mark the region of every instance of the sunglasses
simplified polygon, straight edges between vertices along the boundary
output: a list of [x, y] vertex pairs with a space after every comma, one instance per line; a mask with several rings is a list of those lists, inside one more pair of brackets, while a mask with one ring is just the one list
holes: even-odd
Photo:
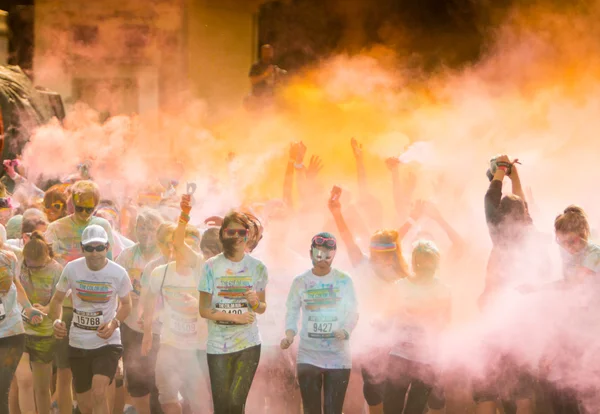
[[64, 204], [60, 202], [56, 202], [56, 203], [51, 204], [49, 208], [48, 206], [47, 208], [57, 210], [55, 211], [60, 211], [64, 208]]
[[328, 247], [335, 247], [336, 245], [336, 240], [332, 238], [327, 238], [320, 236], [315, 236], [312, 241], [313, 244], [318, 246], [322, 246], [324, 245]]
[[75, 206], [75, 210], [80, 213], [85, 211], [86, 213], [91, 214], [95, 209], [95, 207], [89, 207]]
[[556, 241], [560, 246], [565, 247], [574, 247], [578, 245], [583, 239], [579, 237], [575, 237], [569, 238], [562, 240], [557, 237], [556, 236]]
[[233, 237], [237, 235], [242, 238], [247, 236], [248, 234], [248, 230], [246, 229], [227, 229], [223, 232], [229, 237]]
[[102, 245], [98, 246], [83, 246], [84, 251], [90, 253], [94, 252], [94, 251], [98, 252], [102, 252], [108, 249], [108, 245]]

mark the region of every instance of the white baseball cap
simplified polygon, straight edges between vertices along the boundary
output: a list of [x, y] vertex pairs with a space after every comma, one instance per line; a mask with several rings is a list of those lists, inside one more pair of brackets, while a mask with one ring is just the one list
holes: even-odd
[[87, 245], [95, 242], [104, 244], [108, 243], [108, 237], [107, 233], [104, 228], [98, 225], [90, 225], [83, 230], [82, 237], [82, 242], [81, 240], [82, 245]]

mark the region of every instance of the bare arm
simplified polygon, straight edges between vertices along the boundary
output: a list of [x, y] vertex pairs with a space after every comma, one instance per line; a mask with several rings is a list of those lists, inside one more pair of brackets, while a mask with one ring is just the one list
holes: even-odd
[[66, 292], [56, 290], [48, 306], [49, 312], [48, 310], [48, 315], [49, 319], [53, 321], [62, 318], [62, 307], [64, 300], [66, 296]]
[[511, 173], [509, 177], [511, 179], [512, 185], [512, 193], [516, 195], [522, 199], [524, 201], [526, 201], [526, 197], [522, 186], [521, 183], [517, 167], [517, 165], [513, 163]]
[[329, 207], [334, 219], [339, 232], [348, 252], [352, 265], [356, 267], [363, 261], [364, 256], [360, 248], [356, 243], [346, 223], [341, 211], [341, 206], [339, 201], [330, 200]]
[[187, 195], [182, 196], [181, 206], [182, 212], [177, 225], [174, 235], [174, 240], [173, 244], [176, 252], [176, 260], [184, 267], [195, 268], [198, 262], [198, 256], [185, 242], [185, 238], [186, 228], [189, 221], [189, 214], [191, 211], [191, 196]]
[[357, 179], [359, 190], [359, 195], [361, 198], [368, 195], [368, 187], [363, 155], [363, 149], [361, 144], [353, 137], [351, 140], [351, 145], [356, 162], [357, 168]]
[[117, 312], [115, 317], [119, 322], [123, 322], [129, 315], [132, 309], [132, 305], [131, 296], [129, 292], [127, 295], [119, 298], [120, 300], [120, 305]]
[[216, 309], [212, 308], [212, 295], [208, 293], [204, 292], [200, 292], [199, 311], [200, 315], [202, 318], [214, 321], [221, 321], [232, 322], [237, 323], [236, 314], [231, 314], [219, 311]]

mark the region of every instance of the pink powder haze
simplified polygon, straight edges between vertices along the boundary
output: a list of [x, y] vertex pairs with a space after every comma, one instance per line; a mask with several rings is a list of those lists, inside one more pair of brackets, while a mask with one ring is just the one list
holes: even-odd
[[[446, 219], [468, 242], [466, 256], [458, 260], [444, 255], [450, 245], [433, 223], [424, 218], [421, 224], [435, 236], [449, 270], [442, 277], [453, 293], [453, 321], [440, 350], [439, 369], [479, 376], [486, 365], [485, 351], [489, 345], [516, 353], [520, 362], [534, 373], [542, 372], [560, 384], [586, 391], [600, 383], [600, 339], [590, 333], [600, 328], [597, 309], [581, 308], [584, 296], [598, 292], [520, 294], [516, 288], [523, 284], [539, 284], [562, 278], [559, 251], [553, 242], [553, 220], [569, 203], [584, 206], [595, 229], [600, 198], [592, 185], [600, 180], [598, 165], [600, 118], [600, 1], [589, 1], [584, 5], [552, 9], [541, 4], [513, 9], [479, 62], [459, 70], [444, 69], [432, 74], [409, 68], [399, 56], [382, 46], [353, 55], [339, 54], [293, 78], [281, 95], [282, 110], [248, 114], [238, 102], [222, 102], [221, 108], [207, 108], [203, 102], [190, 100], [141, 116], [116, 116], [101, 124], [97, 113], [83, 104], [72, 105], [63, 126], [54, 122], [35, 131], [22, 156], [30, 177], [62, 177], [73, 172], [78, 163], [91, 160], [91, 174], [105, 192], [123, 200], [150, 187], [163, 176], [198, 182], [198, 206], [193, 212], [195, 221], [249, 201], [258, 202], [280, 198], [289, 143], [302, 140], [308, 148], [306, 164], [312, 154], [322, 157], [325, 166], [320, 175], [321, 190], [308, 201], [320, 214], [297, 215], [282, 230], [290, 246], [305, 246], [304, 268], [309, 269], [308, 247], [311, 235], [322, 230], [331, 221], [327, 206], [328, 191], [334, 183], [356, 193], [356, 168], [349, 141], [354, 136], [363, 144], [370, 189], [384, 206], [383, 227], [400, 227], [405, 219], [394, 214], [391, 181], [384, 159], [399, 155], [403, 178], [412, 172], [418, 176], [414, 200], [421, 198], [435, 201]], [[488, 183], [485, 174], [491, 157], [502, 152], [523, 162], [519, 170], [524, 187], [530, 187], [534, 198], [528, 200], [536, 228], [543, 234], [547, 243], [531, 245], [531, 270], [542, 255], [550, 256], [550, 273], [511, 282], [511, 289], [498, 297], [484, 314], [477, 310], [476, 301], [483, 288], [486, 262], [491, 246], [484, 218], [483, 199]], [[393, 343], [393, 332], [387, 332], [383, 339], [374, 340], [372, 335], [354, 335], [352, 344], [357, 363], [382, 341]], [[285, 298], [291, 279], [268, 291], [268, 296]], [[284, 336], [280, 325], [261, 324], [264, 335]], [[333, 265], [352, 271], [342, 247]], [[592, 397], [584, 402], [590, 412], [600, 412], [600, 403]], [[269, 263], [284, 255], [267, 257], [269, 249], [258, 249], [257, 256]], [[543, 355], [554, 358], [547, 371]], [[268, 309], [284, 318], [284, 309]], [[374, 311], [362, 305], [362, 316]], [[235, 160], [227, 163], [227, 155], [235, 152]], [[511, 188], [505, 179], [505, 193]], [[298, 265], [293, 274], [303, 271]]]

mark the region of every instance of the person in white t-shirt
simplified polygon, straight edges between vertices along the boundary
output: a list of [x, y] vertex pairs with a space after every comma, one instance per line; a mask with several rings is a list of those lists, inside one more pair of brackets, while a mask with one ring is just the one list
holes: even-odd
[[[175, 261], [156, 267], [149, 278], [149, 288], [144, 301], [144, 337], [142, 343], [142, 354], [149, 354], [152, 347], [153, 324], [156, 299], [161, 297], [163, 306], [160, 317], [162, 324], [159, 347], [156, 364], [156, 384], [162, 409], [167, 414], [181, 414], [183, 410], [179, 395], [183, 397], [193, 413], [209, 412], [211, 404], [205, 353], [206, 325], [198, 313], [199, 295], [196, 288], [199, 280], [199, 270], [203, 263], [203, 259], [199, 252], [199, 231], [181, 219], [174, 235]], [[184, 259], [183, 250], [188, 254]]]
[[268, 280], [267, 269], [263, 263], [246, 253], [253, 224], [250, 218], [243, 213], [231, 212], [224, 218], [219, 235], [223, 246], [224, 252], [206, 261], [202, 269], [200, 281], [198, 288], [200, 292], [200, 313], [203, 318], [208, 319], [208, 331], [207, 354], [215, 414], [244, 414], [246, 402], [260, 359], [261, 341], [255, 314], [263, 314], [266, 310], [266, 287]]
[[80, 410], [84, 414], [109, 414], [107, 391], [114, 378], [123, 349], [121, 344], [120, 325], [130, 313], [132, 307], [130, 294], [132, 286], [126, 270], [106, 257], [110, 247], [107, 232], [101, 226], [91, 225], [83, 229], [81, 247], [84, 257], [68, 263], [64, 269], [49, 307], [49, 317], [54, 319], [54, 334], [59, 339], [67, 335], [67, 325], [60, 320], [63, 302], [68, 292], [72, 291], [73, 317], [69, 334], [69, 358], [73, 376], [73, 382]]
[[[341, 414], [352, 367], [352, 359], [350, 349], [350, 335], [358, 322], [358, 307], [353, 282], [349, 275], [331, 266], [337, 250], [337, 243], [335, 237], [329, 233], [321, 233], [313, 237], [310, 250], [313, 268], [294, 279], [287, 300], [286, 327], [286, 336], [281, 342], [281, 349], [290, 348], [298, 331], [298, 321], [302, 313], [302, 319], [297, 360], [297, 371], [305, 414], [319, 414], [323, 411], [328, 414]], [[324, 389], [324, 402], [321, 397]]]

